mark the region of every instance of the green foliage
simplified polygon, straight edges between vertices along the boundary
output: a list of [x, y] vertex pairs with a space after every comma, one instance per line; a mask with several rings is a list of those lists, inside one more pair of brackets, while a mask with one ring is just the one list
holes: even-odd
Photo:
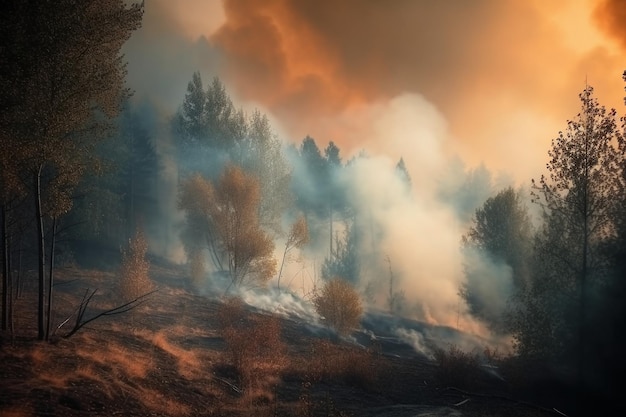
[[526, 208], [517, 192], [510, 187], [501, 191], [495, 196], [488, 199], [476, 212], [468, 232], [463, 236], [462, 243], [464, 251], [464, 270], [466, 281], [461, 285], [460, 294], [468, 305], [471, 314], [483, 321], [494, 331], [505, 332], [508, 326], [506, 319], [508, 315], [506, 304], [510, 299], [526, 291], [529, 285], [532, 229]]
[[200, 74], [195, 72], [190, 83], [181, 109], [173, 121], [173, 127], [177, 140], [177, 149], [181, 173], [185, 177], [193, 173], [200, 173], [208, 179], [216, 179], [226, 166], [230, 164], [240, 166], [247, 174], [257, 178], [261, 192], [261, 198], [258, 208], [260, 220], [263, 227], [275, 233], [280, 234], [280, 220], [282, 213], [293, 203], [289, 187], [290, 171], [282, 152], [282, 144], [272, 129], [267, 116], [256, 110], [249, 116], [244, 113], [242, 109], [236, 109], [222, 82], [217, 78], [204, 90]]
[[325, 259], [322, 268], [322, 276], [325, 280], [334, 277], [339, 276], [352, 282], [358, 282], [360, 274], [360, 260], [357, 236], [357, 230], [355, 225], [347, 226], [343, 234], [343, 238], [339, 238], [339, 233], [335, 235], [333, 247], [331, 249], [331, 255]]
[[616, 230], [616, 214], [620, 212], [624, 190], [623, 164], [625, 151], [623, 139], [617, 128], [615, 110], [608, 111], [593, 98], [593, 89], [589, 86], [579, 95], [582, 109], [575, 119], [568, 122], [567, 129], [554, 139], [549, 153], [548, 176], [542, 176], [538, 182], [533, 181], [533, 200], [542, 206], [544, 214], [544, 225], [536, 240], [532, 284], [522, 299], [523, 307], [516, 318], [515, 335], [518, 351], [524, 355], [555, 359], [572, 367], [578, 367], [581, 377], [585, 372], [584, 366], [589, 346], [591, 298], [606, 282], [610, 265], [603, 249], [612, 239]]
[[[111, 120], [120, 111], [122, 100], [130, 95], [124, 84], [126, 72], [120, 50], [132, 33], [141, 26], [144, 6], [137, 4], [128, 5], [117, 0], [88, 0], [78, 3], [72, 0], [29, 2], [7, 0], [0, 15], [0, 27], [9, 43], [0, 46], [0, 85], [4, 86], [0, 99], [0, 142], [12, 141], [16, 146], [12, 148], [13, 164], [6, 164], [0, 159], [3, 169], [16, 170], [9, 175], [3, 175], [3, 180], [20, 177], [33, 205], [31, 213], [36, 220], [36, 244], [38, 256], [38, 339], [46, 339], [45, 323], [45, 269], [47, 244], [54, 245], [54, 233], [46, 236], [45, 229], [49, 220], [55, 226], [58, 219], [72, 209], [75, 189], [86, 172], [98, 165], [94, 153], [94, 141], [109, 134], [112, 125]], [[46, 282], [52, 291], [52, 273]], [[22, 189], [11, 184], [12, 192]], [[48, 293], [48, 308], [53, 297]]]
[[347, 282], [339, 278], [334, 278], [326, 283], [319, 294], [313, 299], [316, 310], [326, 324], [333, 328], [340, 334], [347, 334], [359, 325], [360, 320], [363, 310], [360, 297], [357, 291]]

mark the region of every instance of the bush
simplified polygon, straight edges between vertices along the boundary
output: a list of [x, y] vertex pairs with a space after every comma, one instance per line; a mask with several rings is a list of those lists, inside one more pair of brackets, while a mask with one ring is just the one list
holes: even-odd
[[122, 298], [126, 301], [132, 301], [149, 292], [153, 289], [153, 284], [149, 277], [148, 273], [150, 265], [146, 258], [148, 245], [145, 237], [141, 229], [137, 229], [135, 236], [129, 240], [128, 247], [121, 250], [122, 260], [120, 272], [120, 291]]
[[285, 346], [281, 338], [281, 323], [277, 317], [247, 313], [240, 299], [234, 297], [225, 301], [218, 311], [218, 320], [222, 336], [226, 344], [226, 353], [239, 379], [239, 382], [247, 397], [256, 396], [270, 396], [269, 388], [276, 383], [279, 375], [286, 363]]
[[315, 297], [313, 301], [317, 312], [325, 323], [336, 330], [340, 334], [347, 334], [353, 329], [358, 326], [363, 310], [360, 297], [354, 288], [347, 282], [339, 278], [335, 278], [325, 284], [320, 294]]
[[452, 345], [446, 350], [440, 348], [435, 350], [434, 354], [438, 367], [435, 376], [437, 383], [442, 386], [453, 386], [459, 388], [466, 388], [470, 386], [479, 378], [481, 370], [480, 365], [479, 355], [475, 353], [462, 351], [459, 347]]
[[320, 340], [314, 342], [312, 346], [312, 353], [307, 363], [307, 372], [312, 382], [340, 380], [347, 384], [369, 390], [376, 386], [382, 365], [378, 360], [376, 353], [370, 350], [364, 350], [351, 347], [337, 345], [327, 340]]

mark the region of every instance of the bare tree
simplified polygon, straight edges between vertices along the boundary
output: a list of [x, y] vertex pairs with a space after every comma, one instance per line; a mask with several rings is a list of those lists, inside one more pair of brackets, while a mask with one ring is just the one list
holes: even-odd
[[286, 241], [280, 268], [279, 271], [277, 281], [277, 288], [280, 289], [280, 281], [286, 257], [291, 250], [295, 248], [300, 248], [308, 242], [309, 237], [307, 223], [305, 217], [301, 216], [293, 223]]

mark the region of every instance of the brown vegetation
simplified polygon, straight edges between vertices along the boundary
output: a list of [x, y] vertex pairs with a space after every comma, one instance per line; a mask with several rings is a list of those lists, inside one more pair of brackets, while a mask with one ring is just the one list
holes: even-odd
[[148, 246], [147, 241], [141, 229], [137, 229], [134, 237], [129, 240], [128, 247], [121, 250], [122, 262], [120, 272], [120, 291], [122, 299], [128, 302], [136, 299], [152, 290], [154, 286], [149, 277], [148, 273], [150, 265], [146, 257]]
[[[302, 323], [253, 311], [238, 299], [214, 300], [190, 294], [179, 287], [179, 281], [162, 282], [164, 274], [153, 264], [150, 275], [163, 287], [144, 308], [137, 310], [131, 327], [127, 316], [114, 316], [95, 321], [71, 339], [61, 339], [53, 344], [32, 341], [36, 328], [27, 328], [31, 335], [19, 333], [13, 342], [0, 336], [0, 373], [2, 377], [0, 395], [0, 415], [30, 416], [43, 415], [83, 416], [138, 415], [171, 416], [402, 416], [429, 412], [433, 415], [458, 410], [465, 416], [550, 416], [542, 410], [493, 396], [503, 392], [502, 382], [473, 386], [470, 392], [481, 386], [482, 397], [441, 387], [436, 363], [387, 355], [374, 345], [365, 348], [345, 342], [321, 339], [306, 331]], [[101, 287], [100, 298], [94, 299], [94, 307], [108, 305], [115, 296], [110, 275], [73, 270], [72, 274], [87, 275], [90, 282]], [[57, 303], [63, 314], [77, 302], [69, 285], [60, 286], [59, 294], [64, 294], [63, 303]], [[19, 303], [16, 307], [20, 314], [35, 315], [34, 307], [28, 303]], [[59, 278], [63, 283], [74, 277], [61, 270]], [[447, 361], [450, 371], [463, 364]], [[469, 397], [471, 401], [455, 406]]]
[[346, 334], [358, 326], [363, 310], [359, 295], [353, 287], [347, 282], [339, 278], [334, 278], [326, 283], [319, 294], [314, 299], [314, 303], [317, 311], [325, 323], [332, 327], [340, 334]]

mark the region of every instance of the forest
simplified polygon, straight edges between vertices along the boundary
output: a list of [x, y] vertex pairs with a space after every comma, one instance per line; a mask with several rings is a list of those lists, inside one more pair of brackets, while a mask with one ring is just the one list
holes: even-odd
[[[307, 305], [338, 333], [349, 339], [366, 311], [443, 326], [479, 335], [487, 345], [573, 383], [582, 408], [593, 398], [618, 399], [625, 369], [626, 229], [626, 118], [596, 100], [592, 85], [584, 85], [577, 98], [580, 111], [565, 122], [545, 152], [546, 168], [522, 184], [499, 179], [484, 167], [451, 166], [449, 176], [438, 180], [436, 209], [420, 211], [443, 217], [423, 220], [425, 224], [455, 223], [463, 232], [457, 239], [458, 257], [438, 261], [456, 263], [460, 274], [449, 302], [434, 307], [421, 303], [430, 288], [419, 283], [429, 272], [402, 266], [402, 256], [425, 256], [429, 239], [435, 242], [450, 231], [425, 229], [432, 235], [408, 236], [411, 211], [428, 204], [403, 158], [392, 160], [368, 154], [367, 149], [346, 156], [332, 139], [307, 137], [284, 141], [261, 110], [248, 112], [236, 104], [220, 77], [194, 72], [175, 114], [164, 114], [149, 102], [133, 101], [132, 86], [127, 84], [122, 46], [141, 25], [144, 5], [111, 0], [97, 1], [24, 2], [11, 0], [2, 5], [0, 59], [0, 228], [2, 290], [0, 348], [24, 340], [56, 344], [115, 314], [121, 320], [151, 301], [159, 287], [148, 277], [150, 265], [173, 265], [180, 274], [172, 279], [189, 294], [210, 299], [246, 293], [290, 294], [303, 305]], [[56, 272], [66, 267], [112, 272], [117, 298], [105, 308], [95, 306], [95, 290], [76, 291], [74, 305], [64, 305]], [[30, 324], [18, 315], [25, 305], [37, 312]], [[338, 294], [339, 306], [328, 300]], [[73, 314], [60, 316], [68, 308]]]

